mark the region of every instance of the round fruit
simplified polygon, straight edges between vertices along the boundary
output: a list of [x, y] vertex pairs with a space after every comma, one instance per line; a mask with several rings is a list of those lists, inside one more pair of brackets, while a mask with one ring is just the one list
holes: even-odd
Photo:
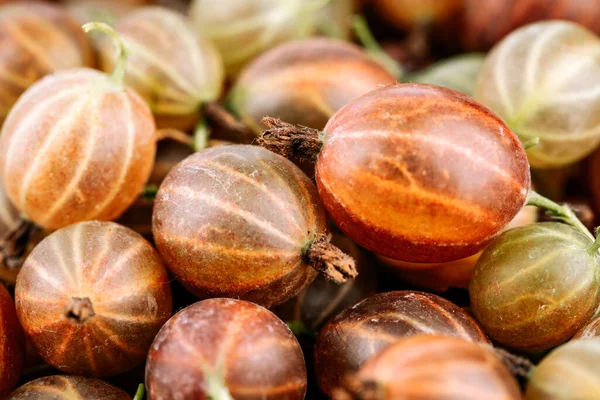
[[[128, 54], [125, 83], [139, 93], [149, 105], [155, 116], [158, 127], [176, 128], [184, 130], [191, 128], [199, 120], [202, 106], [217, 99], [221, 93], [224, 75], [222, 62], [218, 51], [211, 42], [196, 32], [185, 17], [175, 12], [162, 7], [149, 6], [137, 9], [120, 19], [116, 26], [116, 30], [126, 43]], [[102, 66], [106, 72], [113, 69], [117, 60], [108, 40], [100, 51]]]
[[243, 145], [231, 145], [208, 149], [194, 154], [177, 165], [165, 179], [156, 196], [153, 217], [153, 233], [158, 250], [169, 268], [183, 285], [199, 297], [232, 297], [245, 299], [269, 307], [291, 298], [315, 278], [318, 269], [339, 283], [356, 274], [353, 260], [328, 243], [325, 212], [320, 203], [313, 183], [293, 163], [282, 157], [257, 146]]
[[93, 53], [89, 42], [79, 25], [62, 7], [41, 2], [27, 2], [20, 4], [9, 4], [0, 6], [0, 40], [2, 44], [0, 51], [0, 123], [4, 121], [12, 107], [23, 92], [43, 76], [62, 69], [93, 65]]
[[600, 59], [596, 56], [600, 50], [600, 38], [581, 26], [566, 21], [550, 21], [529, 25], [512, 33], [497, 45], [488, 56], [480, 74], [474, 97], [490, 107], [502, 117], [516, 134], [524, 140], [539, 138], [540, 142], [528, 151], [529, 161], [533, 167], [547, 168], [563, 166], [580, 160], [593, 151], [600, 142], [600, 107], [600, 98], [595, 87], [600, 83]]
[[600, 366], [598, 362], [600, 355], [600, 339], [593, 339], [572, 341], [554, 350], [539, 363], [534, 370], [527, 386], [525, 400], [559, 400], [592, 399], [600, 398]]
[[211, 39], [217, 46], [221, 53], [228, 73], [237, 74], [247, 62], [251, 60], [264, 51], [281, 43], [310, 34], [315, 30], [318, 14], [328, 2], [327, 0], [229, 0], [225, 2], [216, 2], [212, 0], [193, 0], [190, 10], [190, 14], [196, 29]]
[[444, 262], [466, 257], [476, 253], [487, 245], [516, 215], [524, 205], [530, 186], [530, 174], [525, 152], [517, 138], [502, 120], [485, 107], [462, 94], [445, 88], [420, 84], [401, 84], [375, 90], [347, 104], [330, 119], [322, 134], [269, 119], [264, 120], [272, 127], [263, 133], [260, 144], [289, 157], [318, 156], [316, 163], [316, 179], [321, 199], [337, 225], [352, 239], [362, 246], [379, 254], [404, 261], [421, 262]]
[[403, 29], [412, 29], [427, 25], [444, 22], [456, 15], [462, 6], [463, 0], [373, 0], [379, 14], [386, 20], [398, 28]]
[[39, 244], [28, 257], [17, 279], [15, 299], [19, 318], [28, 338], [47, 363], [65, 373], [103, 377], [117, 375], [143, 362], [154, 336], [171, 314], [171, 294], [168, 275], [158, 255], [149, 243], [136, 233], [115, 223], [91, 221], [68, 226], [50, 235]]
[[315, 350], [315, 364], [318, 383], [324, 392], [331, 395], [334, 389], [340, 385], [342, 379], [346, 374], [358, 371], [365, 362], [394, 342], [404, 337], [422, 334], [434, 334], [459, 337], [473, 342], [489, 343], [488, 339], [476, 322], [462, 309], [439, 296], [418, 291], [396, 291], [374, 295], [343, 311], [325, 325], [317, 339]]
[[600, 337], [600, 316], [597, 316], [591, 320], [572, 337], [571, 340], [576, 339], [588, 339], [598, 337]]
[[248, 400], [253, 399], [287, 400], [304, 399], [307, 383], [306, 369], [301, 349], [295, 337], [282, 321], [263, 307], [244, 301], [228, 299], [209, 299], [194, 304], [182, 310], [169, 320], [157, 335], [149, 353], [146, 368], [146, 382], [149, 400], [173, 398], [224, 399]]
[[484, 251], [477, 264], [469, 287], [469, 291], [473, 313], [484, 329], [494, 340], [507, 347], [527, 351], [536, 351], [551, 348], [566, 341], [591, 319], [600, 302], [600, 268], [597, 257], [589, 252], [593, 244], [592, 240], [572, 226], [554, 222], [535, 224], [510, 230], [504, 233]]
[[269, 116], [279, 118], [289, 123], [322, 129], [335, 112], [347, 103], [357, 97], [381, 86], [394, 84], [397, 80], [362, 49], [352, 44], [339, 40], [317, 38], [287, 43], [266, 52], [251, 63], [242, 71], [230, 98], [230, 104], [233, 110], [244, 122], [258, 133], [265, 127], [261, 124], [262, 117]]
[[343, 383], [343, 387], [334, 395], [335, 400], [367, 399], [390, 400], [396, 399], [409, 400], [434, 399], [439, 400], [477, 400], [481, 399], [498, 400], [522, 400], [518, 383], [492, 349], [457, 338], [438, 336], [421, 335], [401, 340], [386, 349], [365, 364], [358, 373], [348, 376]]
[[436, 63], [412, 77], [413, 82], [430, 84], [441, 86], [472, 96], [475, 90], [477, 81], [485, 60], [485, 54], [473, 53], [453, 57]]
[[4, 398], [12, 389], [16, 384], [19, 378], [25, 355], [25, 342], [22, 330], [15, 311], [15, 306], [10, 295], [4, 286], [0, 285], [0, 398]]
[[124, 88], [122, 84], [123, 60], [112, 76], [90, 69], [79, 68], [58, 72], [46, 77], [28, 89], [14, 106], [3, 126], [0, 141], [0, 170], [7, 194], [16, 207], [37, 225], [49, 229], [57, 229], [79, 221], [116, 219], [139, 195], [151, 171], [156, 147], [154, 120], [148, 107], [133, 90]]
[[486, 51], [512, 31], [524, 25], [543, 20], [569, 20], [584, 26], [600, 35], [600, 3], [595, 0], [529, 0], [524, 2], [520, 0], [464, 0], [464, 5], [460, 18], [462, 26], [457, 31], [461, 34], [463, 45], [469, 50]]
[[70, 400], [74, 399], [97, 400], [131, 400], [131, 397], [123, 390], [98, 379], [75, 376], [56, 375], [40, 378], [29, 382], [15, 390], [6, 400]]

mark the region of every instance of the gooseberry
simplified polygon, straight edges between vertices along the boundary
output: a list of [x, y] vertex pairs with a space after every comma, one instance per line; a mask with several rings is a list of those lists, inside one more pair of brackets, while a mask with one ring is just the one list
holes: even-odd
[[199, 297], [235, 297], [255, 302], [268, 307], [282, 302], [294, 296], [315, 278], [318, 269], [338, 283], [356, 275], [354, 261], [328, 242], [326, 227], [326, 216], [313, 183], [292, 163], [283, 157], [256, 146], [244, 145], [231, 145], [212, 148], [194, 154], [180, 163], [170, 172], [157, 193], [153, 214], [153, 234], [158, 249], [167, 266], [184, 286]]
[[524, 205], [530, 186], [530, 174], [525, 152], [517, 138], [502, 120], [485, 107], [462, 94], [445, 88], [420, 84], [402, 84], [374, 90], [348, 103], [329, 120], [323, 132], [298, 127], [269, 118], [264, 120], [270, 127], [258, 141], [261, 145], [287, 156], [316, 159], [316, 179], [320, 196], [330, 215], [343, 232], [360, 245], [379, 254], [404, 261], [421, 262], [442, 262], [467, 257], [483, 249], [516, 215]]
[[306, 369], [300, 346], [294, 336], [284, 323], [268, 310], [253, 303], [238, 300], [217, 298], [201, 301], [184, 309], [171, 318], [158, 333], [149, 353], [146, 368], [146, 382], [149, 400], [170, 398], [239, 400], [264, 399], [303, 400], [305, 395], [307, 383]]
[[99, 379], [76, 376], [60, 375], [54, 375], [36, 379], [23, 385], [14, 391], [6, 400], [69, 400], [74, 399], [97, 400], [131, 400], [131, 398], [125, 391]]
[[10, 295], [4, 286], [0, 285], [0, 398], [4, 398], [12, 389], [16, 384], [19, 378], [25, 355], [25, 342], [22, 330], [16, 315], [15, 306]]
[[485, 54], [475, 53], [456, 56], [436, 63], [432, 65], [424, 70], [417, 73], [411, 78], [412, 82], [423, 83], [441, 86], [472, 96], [474, 92], [478, 77], [483, 66], [485, 58]]
[[575, 334], [570, 340], [581, 339], [587, 339], [596, 337], [600, 337], [600, 316], [596, 316], [596, 317], [592, 319]]
[[320, 388], [330, 396], [346, 374], [358, 371], [365, 362], [396, 341], [404, 337], [422, 334], [435, 334], [459, 337], [469, 341], [489, 343], [488, 338], [475, 321], [469, 315], [456, 305], [436, 295], [414, 291], [395, 291], [374, 295], [341, 312], [323, 327], [317, 339], [315, 350], [315, 365], [317, 378]]
[[462, 6], [463, 0], [374, 0], [373, 2], [379, 14], [383, 18], [396, 27], [402, 29], [412, 29], [427, 25], [443, 23], [456, 15]]
[[17, 279], [15, 297], [18, 316], [28, 338], [47, 363], [65, 373], [103, 377], [116, 375], [134, 367], [144, 360], [154, 336], [171, 314], [172, 301], [168, 275], [158, 255], [151, 245], [138, 234], [113, 222], [88, 221], [72, 225], [54, 232], [40, 243], [27, 258]]

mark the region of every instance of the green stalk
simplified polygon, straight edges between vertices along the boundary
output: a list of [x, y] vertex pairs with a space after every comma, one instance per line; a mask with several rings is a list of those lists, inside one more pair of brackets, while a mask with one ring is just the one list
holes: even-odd
[[134, 400], [143, 400], [145, 397], [145, 388], [144, 384], [139, 384], [138, 387], [137, 391], [133, 399]]
[[90, 22], [82, 26], [82, 29], [87, 33], [96, 30], [100, 31], [112, 37], [113, 43], [117, 50], [117, 61], [114, 69], [111, 75], [111, 80], [118, 85], [122, 85], [124, 81], [127, 55], [125, 43], [120, 35], [109, 25], [101, 22]]
[[205, 370], [205, 375], [207, 387], [207, 394], [209, 400], [234, 400], [225, 384], [224, 383], [223, 378], [219, 372], [215, 372], [209, 373]]

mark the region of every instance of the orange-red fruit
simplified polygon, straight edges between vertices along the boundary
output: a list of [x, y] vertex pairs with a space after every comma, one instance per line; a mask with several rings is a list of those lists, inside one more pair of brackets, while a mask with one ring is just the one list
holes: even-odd
[[265, 128], [260, 122], [263, 117], [267, 116], [279, 118], [289, 123], [322, 129], [335, 112], [351, 100], [383, 85], [390, 85], [396, 83], [397, 79], [358, 46], [339, 40], [317, 38], [285, 43], [263, 54], [243, 70], [230, 97], [230, 104], [235, 112], [248, 125], [258, 132]]
[[115, 82], [107, 75], [94, 70], [82, 68], [58, 72], [46, 77], [27, 90], [13, 108], [3, 126], [0, 141], [0, 171], [8, 195], [17, 208], [36, 224], [48, 229], [57, 229], [73, 223], [92, 219], [109, 220], [117, 218], [139, 195], [151, 171], [156, 145], [154, 120], [148, 107], [136, 93]]
[[529, 164], [522, 145], [506, 124], [489, 109], [460, 93], [444, 88], [421, 84], [401, 84], [375, 90], [347, 104], [330, 119], [324, 130], [325, 140], [316, 165], [316, 178], [319, 192], [326, 208], [339, 227], [360, 245], [379, 254], [400, 260], [418, 262], [439, 262], [456, 260], [476, 253], [488, 244], [516, 215], [524, 205], [530, 186]]
[[89, 221], [69, 226], [50, 235], [39, 244], [28, 257], [18, 277], [15, 296], [18, 316], [28, 338], [47, 363], [65, 373], [102, 377], [115, 375], [130, 369], [143, 361], [155, 335], [171, 314], [172, 303], [168, 275], [153, 247], [137, 233], [112, 222]]
[[372, 0], [382, 18], [400, 29], [409, 29], [419, 28], [426, 25], [444, 22], [457, 14], [463, 4], [463, 0]]
[[[356, 393], [356, 399], [398, 400], [518, 400], [522, 398], [517, 381], [491, 348], [457, 338], [421, 335], [401, 340], [388, 348], [366, 363], [357, 374], [349, 377], [345, 382], [349, 387], [364, 391]], [[348, 398], [334, 396], [335, 400]], [[362, 395], [371, 392], [372, 397]]]
[[248, 400], [266, 399], [273, 400], [304, 400], [307, 383], [306, 369], [300, 345], [285, 324], [268, 310], [255, 304], [244, 301], [228, 299], [209, 299], [194, 304], [181, 311], [168, 321], [158, 334], [149, 353], [146, 368], [146, 384], [149, 400], [168, 399], [225, 399]]
[[317, 236], [326, 233], [326, 216], [313, 183], [291, 162], [283, 157], [257, 146], [243, 145], [231, 145], [213, 148], [199, 152], [187, 158], [171, 171], [159, 189], [155, 202], [153, 218], [153, 234], [158, 249], [168, 267], [187, 288], [199, 297], [234, 297], [255, 302], [268, 307], [282, 302], [292, 297], [315, 278], [317, 272], [306, 263], [304, 253]]
[[93, 65], [93, 54], [89, 41], [79, 25], [62, 7], [41, 2], [24, 2], [20, 4], [2, 5], [0, 9], [0, 124], [4, 119], [13, 105], [24, 91], [36, 81], [45, 75], [61, 69]]
[[125, 391], [99, 379], [76, 376], [54, 375], [41, 378], [31, 381], [15, 390], [6, 400], [72, 400], [76, 399], [95, 400], [131, 400], [131, 398]]
[[397, 340], [410, 336], [421, 334], [432, 334], [458, 337], [468, 341], [490, 343], [488, 339], [475, 320], [459, 307], [436, 295], [415, 291], [393, 291], [372, 296], [343, 311], [325, 325], [318, 336], [315, 349], [315, 364], [318, 384], [326, 394], [331, 395], [346, 374], [358, 371], [365, 362]]
[[25, 342], [22, 330], [15, 311], [15, 306], [10, 295], [4, 286], [0, 285], [0, 399], [9, 393], [17, 382], [19, 378], [25, 355]]

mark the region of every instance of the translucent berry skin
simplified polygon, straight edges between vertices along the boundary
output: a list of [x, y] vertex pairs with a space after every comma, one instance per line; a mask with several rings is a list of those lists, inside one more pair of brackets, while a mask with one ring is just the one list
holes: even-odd
[[16, 384], [19, 378], [25, 355], [25, 341], [22, 329], [17, 318], [14, 304], [10, 295], [4, 286], [0, 285], [0, 398], [4, 398], [12, 389]]
[[353, 379], [376, 386], [378, 395], [377, 399], [430, 400], [478, 400], [482, 399], [497, 400], [522, 400], [518, 383], [500, 359], [495, 354], [491, 348], [457, 338], [431, 335], [420, 335], [400, 340], [386, 349], [365, 364]]
[[99, 379], [76, 376], [60, 375], [54, 375], [41, 378], [28, 382], [14, 391], [6, 400], [71, 400], [75, 399], [96, 400], [131, 400], [131, 398], [125, 391]]
[[[3, 237], [18, 227], [20, 214], [8, 198], [5, 191], [4, 186], [0, 180], [0, 237]], [[8, 268], [2, 263], [0, 263], [0, 282], [9, 283], [14, 284], [19, 269]]]
[[421, 334], [434, 334], [459, 337], [469, 341], [489, 343], [488, 338], [475, 321], [459, 307], [436, 295], [415, 291], [396, 291], [374, 295], [343, 311], [324, 326], [317, 339], [315, 350], [315, 361], [316, 373], [319, 386], [326, 394], [331, 395], [334, 389], [340, 385], [342, 379], [346, 374], [358, 371], [365, 362], [397, 340], [410, 336]]
[[0, 122], [4, 120], [19, 97], [25, 90], [42, 77], [58, 70], [86, 66], [93, 66], [94, 58], [90, 43], [77, 21], [68, 14], [62, 7], [41, 2], [26, 2], [19, 4], [9, 4], [0, 6], [0, 43], [2, 43], [0, 54]]
[[461, 15], [461, 26], [458, 30], [461, 35], [463, 44], [466, 49], [472, 51], [486, 51], [514, 30], [524, 25], [543, 20], [566, 20], [575, 22], [600, 35], [600, 3], [595, 0], [531, 0], [527, 1], [515, 0], [464, 0], [464, 6]]
[[317, 235], [326, 233], [326, 216], [313, 183], [292, 163], [283, 157], [257, 146], [243, 145], [232, 145], [206, 149], [187, 158], [171, 171], [159, 189], [155, 202], [153, 217], [153, 234], [158, 249], [167, 266], [190, 291], [200, 297], [232, 297], [252, 301], [267, 307], [280, 303], [292, 297], [315, 278], [317, 272], [304, 261], [303, 253]]
[[578, 339], [588, 339], [598, 337], [600, 337], [600, 315], [591, 320], [572, 337], [571, 340]]
[[566, 341], [591, 319], [600, 302], [599, 294], [600, 268], [597, 258], [587, 253], [593, 242], [577, 229], [565, 224], [547, 222], [514, 229], [504, 233], [484, 251], [477, 264], [469, 288], [472, 311], [490, 337], [504, 346], [525, 351], [538, 351], [554, 347]]
[[381, 17], [399, 29], [408, 29], [417, 28], [425, 24], [434, 24], [446, 21], [460, 10], [464, 0], [374, 0], [375, 7]]
[[227, 390], [233, 399], [240, 400], [268, 399], [273, 400], [304, 400], [307, 383], [306, 369], [301, 348], [295, 337], [283, 322], [267, 309], [249, 302], [230, 299], [208, 299], [194, 304], [182, 310], [167, 322], [157, 335], [149, 353], [146, 368], [146, 384], [149, 400], [222, 398], [211, 393], [211, 384]]
[[[150, 244], [135, 232], [112, 222], [90, 221], [69, 226], [52, 234], [42, 241], [28, 257], [18, 277], [15, 296], [18, 316], [28, 338], [47, 363], [65, 373], [102, 377], [113, 376], [126, 371], [143, 362], [154, 336], [171, 315], [172, 305], [168, 274], [156, 252]], [[87, 316], [70, 307], [72, 300], [88, 299], [92, 309]]]
[[559, 400], [592, 399], [600, 398], [600, 388], [598, 384], [600, 380], [600, 366], [598, 362], [600, 355], [600, 338], [585, 340], [573, 340], [555, 349], [538, 364], [533, 372], [526, 389], [525, 400]]
[[530, 186], [530, 175], [526, 154], [517, 138], [502, 120], [485, 107], [458, 92], [434, 86], [418, 84], [402, 84], [375, 90], [347, 104], [331, 118], [324, 130], [325, 140], [316, 165], [316, 179], [319, 193], [328, 211], [340, 229], [359, 244], [379, 254], [404, 261], [421, 262], [440, 262], [456, 260], [476, 253], [488, 244], [516, 215], [524, 205]]
[[494, 47], [487, 57], [479, 77], [474, 96], [477, 100], [488, 106], [502, 117], [514, 132], [526, 140], [539, 137], [540, 143], [528, 151], [529, 163], [536, 168], [556, 168], [579, 161], [593, 151], [600, 142], [600, 100], [594, 89], [600, 82], [600, 61], [596, 56], [600, 49], [600, 37], [574, 23], [563, 21], [549, 21], [528, 25], [513, 32]]
[[[116, 23], [116, 31], [124, 38], [128, 51], [128, 55], [125, 82], [144, 98], [154, 113], [158, 126], [162, 128], [175, 128], [186, 130], [193, 127], [200, 117], [200, 109], [203, 103], [216, 100], [221, 94], [224, 77], [223, 65], [219, 52], [211, 42], [194, 30], [190, 23], [183, 15], [159, 6], [146, 6], [127, 14]], [[109, 72], [113, 70], [115, 62], [114, 48], [110, 40], [106, 40], [101, 48], [100, 55], [102, 70]]]
[[113, 82], [106, 74], [90, 69], [75, 69], [58, 72], [46, 77], [27, 90], [11, 111], [3, 126], [0, 141], [0, 170], [7, 194], [17, 208], [36, 224], [47, 229], [56, 229], [85, 220], [111, 220], [117, 218], [138, 197], [152, 169], [156, 147], [154, 120], [148, 107], [136, 93]]
[[286, 43], [267, 51], [248, 65], [241, 73], [230, 98], [230, 103], [234, 111], [249, 126], [259, 133], [264, 127], [261, 123], [261, 119], [266, 116], [279, 118], [286, 122], [319, 129], [323, 129], [329, 119], [344, 105], [355, 98], [379, 87], [396, 83], [396, 79], [362, 49], [355, 45], [339, 40], [316, 38]]

